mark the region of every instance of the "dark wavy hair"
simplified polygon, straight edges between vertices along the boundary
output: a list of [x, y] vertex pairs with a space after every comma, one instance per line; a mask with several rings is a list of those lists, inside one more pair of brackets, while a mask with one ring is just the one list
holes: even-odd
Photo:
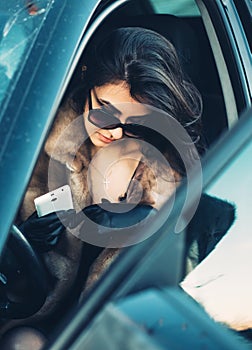
[[[201, 131], [201, 123], [202, 101], [200, 94], [194, 85], [186, 79], [181, 67], [175, 48], [168, 40], [161, 35], [151, 30], [138, 27], [127, 27], [114, 30], [107, 36], [98, 42], [95, 42], [88, 51], [88, 56], [85, 61], [86, 68], [84, 82], [86, 91], [96, 86], [101, 86], [107, 83], [115, 83], [119, 81], [124, 81], [128, 84], [131, 96], [137, 101], [143, 103], [153, 106], [165, 112], [174, 118], [184, 127], [201, 155], [205, 148], [202, 140]], [[182, 175], [185, 171], [177, 151], [172, 148], [162, 136], [154, 137], [158, 141], [159, 147], [163, 148], [165, 144], [175, 156], [174, 166]], [[83, 98], [83, 90], [82, 93], [82, 103], [84, 103]]]

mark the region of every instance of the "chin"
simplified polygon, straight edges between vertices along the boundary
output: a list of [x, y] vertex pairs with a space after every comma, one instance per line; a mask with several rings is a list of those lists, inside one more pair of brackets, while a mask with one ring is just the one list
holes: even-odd
[[108, 145], [97, 138], [95, 137], [91, 138], [90, 138], [93, 145], [98, 148], [102, 148], [107, 146]]

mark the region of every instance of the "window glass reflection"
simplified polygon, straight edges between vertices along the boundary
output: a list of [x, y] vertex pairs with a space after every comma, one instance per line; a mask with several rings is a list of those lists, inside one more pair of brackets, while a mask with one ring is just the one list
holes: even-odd
[[232, 162], [206, 191], [209, 195], [217, 197], [227, 201], [235, 205], [236, 211], [235, 221], [227, 233], [205, 260], [192, 271], [185, 279], [182, 283], [182, 287], [194, 298], [203, 305], [207, 312], [217, 321], [223, 323], [236, 330], [244, 330], [252, 327], [252, 280], [251, 276], [252, 256], [252, 234], [251, 230], [252, 208], [252, 180], [251, 176], [252, 170], [252, 142], [251, 142]]

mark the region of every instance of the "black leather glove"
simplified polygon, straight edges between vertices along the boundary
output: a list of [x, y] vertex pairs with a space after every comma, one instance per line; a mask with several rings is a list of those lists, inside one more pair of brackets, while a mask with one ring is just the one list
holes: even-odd
[[148, 216], [153, 214], [157, 211], [151, 206], [142, 204], [138, 205], [126, 204], [117, 203], [103, 202], [104, 203], [91, 205], [83, 209], [82, 211], [87, 217], [98, 225], [110, 228], [124, 228], [129, 227], [136, 224], [140, 222]]
[[75, 214], [75, 210], [71, 210], [65, 211], [54, 212], [46, 215], [42, 217], [38, 217], [37, 212], [35, 212], [25, 221], [20, 225], [19, 229], [24, 235], [28, 241], [33, 247], [36, 251], [43, 252], [48, 251], [54, 247], [58, 241], [61, 234], [65, 229], [67, 224], [71, 221], [71, 219]]
[[142, 241], [150, 236], [153, 232], [148, 229], [150, 220], [152, 220], [158, 211], [151, 206], [142, 204], [134, 205], [127, 203], [111, 203], [107, 202], [93, 205], [87, 207], [77, 214], [77, 217], [82, 214], [82, 224], [77, 229], [76, 234], [80, 239], [93, 245], [111, 248], [118, 248], [128, 246]]

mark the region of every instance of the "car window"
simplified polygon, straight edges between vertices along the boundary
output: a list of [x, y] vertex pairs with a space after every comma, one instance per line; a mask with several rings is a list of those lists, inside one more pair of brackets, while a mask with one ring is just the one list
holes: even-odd
[[246, 329], [252, 327], [252, 307], [251, 296], [252, 290], [251, 271], [252, 255], [251, 257], [252, 245], [251, 224], [252, 202], [252, 179], [251, 177], [252, 165], [249, 161], [252, 156], [252, 142], [250, 142], [212, 184], [207, 189], [208, 194], [226, 201], [235, 207], [235, 218], [228, 232], [204, 261], [187, 277], [184, 285], [186, 290], [203, 305], [206, 309], [218, 322], [222, 322], [233, 328], [240, 330]]
[[1, 106], [6, 96], [11, 94], [11, 89], [13, 89], [26, 60], [29, 50], [31, 50], [32, 46], [40, 27], [47, 13], [52, 0], [39, 0], [31, 2], [32, 1], [20, 2], [13, 1], [3, 2], [0, 5], [0, 72], [1, 76], [0, 87], [0, 106]]

